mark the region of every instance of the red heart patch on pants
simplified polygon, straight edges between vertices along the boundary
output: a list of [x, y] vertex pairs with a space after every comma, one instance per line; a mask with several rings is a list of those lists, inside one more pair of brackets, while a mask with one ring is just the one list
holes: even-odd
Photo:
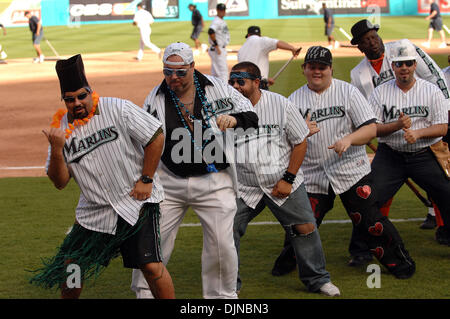
[[361, 186], [357, 187], [356, 192], [358, 196], [364, 199], [366, 199], [370, 196], [371, 192], [371, 187], [368, 185], [363, 185], [365, 186]]
[[371, 235], [377, 236], [381, 236], [381, 235], [383, 231], [383, 225], [379, 222], [377, 222], [374, 226], [370, 226], [368, 230]]
[[361, 221], [361, 214], [357, 212], [353, 213], [351, 213], [350, 216], [351, 219], [355, 225], [358, 225]]
[[374, 256], [379, 260], [383, 257], [384, 253], [384, 249], [381, 247], [377, 247], [374, 249], [370, 249]]

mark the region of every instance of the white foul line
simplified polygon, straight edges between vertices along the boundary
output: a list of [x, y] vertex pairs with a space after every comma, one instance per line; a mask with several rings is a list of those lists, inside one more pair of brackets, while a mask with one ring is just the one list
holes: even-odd
[[42, 166], [24, 166], [20, 167], [0, 167], [0, 170], [19, 170], [36, 169], [43, 169], [46, 167]]

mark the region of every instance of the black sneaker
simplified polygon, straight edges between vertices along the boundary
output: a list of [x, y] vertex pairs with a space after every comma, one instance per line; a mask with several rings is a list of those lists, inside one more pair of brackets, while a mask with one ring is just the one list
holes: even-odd
[[420, 226], [421, 229], [432, 229], [436, 228], [436, 217], [431, 215], [432, 214], [427, 214], [426, 218], [422, 224]]
[[446, 230], [443, 226], [439, 226], [441, 227], [438, 227], [435, 234], [435, 238], [438, 243], [442, 245], [450, 245], [450, 235], [447, 229]]
[[286, 247], [285, 247], [279, 256], [276, 260], [274, 266], [272, 270], [272, 275], [275, 276], [282, 276], [291, 272], [295, 270], [297, 264], [296, 261], [295, 254], [292, 246], [290, 245]]
[[352, 256], [352, 257], [348, 263], [347, 265], [351, 267], [356, 267], [363, 266], [372, 261], [373, 259], [372, 255], [364, 255], [362, 256]]

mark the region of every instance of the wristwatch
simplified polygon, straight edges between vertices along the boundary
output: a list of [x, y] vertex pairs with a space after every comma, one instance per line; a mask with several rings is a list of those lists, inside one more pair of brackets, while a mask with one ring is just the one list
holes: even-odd
[[153, 183], [153, 179], [146, 175], [142, 175], [144, 176], [141, 176], [140, 180], [145, 184], [148, 184]]

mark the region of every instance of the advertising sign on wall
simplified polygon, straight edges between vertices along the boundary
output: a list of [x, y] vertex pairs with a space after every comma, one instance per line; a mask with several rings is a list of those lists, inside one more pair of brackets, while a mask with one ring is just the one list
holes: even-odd
[[215, 17], [217, 14], [216, 7], [218, 3], [222, 3], [226, 4], [226, 9], [227, 7], [226, 14], [228, 16], [249, 16], [249, 9], [248, 0], [234, 0], [230, 1], [224, 0], [209, 0], [208, 3], [208, 16], [211, 17]]
[[[439, 6], [440, 12], [443, 13], [450, 13], [450, 0], [436, 0], [436, 2]], [[428, 2], [428, 0], [418, 0], [418, 13], [430, 13], [430, 5]]]
[[10, 26], [28, 26], [28, 19], [24, 15], [25, 11], [30, 11], [31, 13], [41, 19], [41, 0], [2, 0], [0, 8], [0, 22], [7, 27]]
[[88, 0], [69, 0], [69, 12], [71, 20], [82, 21], [90, 21], [113, 20], [125, 20], [132, 19], [135, 13], [136, 6], [135, 1], [113, 0], [102, 1]]
[[334, 14], [360, 14], [373, 13], [372, 7], [376, 6], [379, 13], [389, 13], [389, 0], [336, 0], [332, 1], [310, 0], [278, 0], [278, 16], [305, 15], [318, 15], [322, 13], [322, 2], [326, 3], [328, 8], [332, 10]]
[[163, 19], [171, 18], [175, 19], [179, 17], [179, 1], [177, 0], [151, 0], [150, 3], [151, 10], [150, 11], [155, 19]]

